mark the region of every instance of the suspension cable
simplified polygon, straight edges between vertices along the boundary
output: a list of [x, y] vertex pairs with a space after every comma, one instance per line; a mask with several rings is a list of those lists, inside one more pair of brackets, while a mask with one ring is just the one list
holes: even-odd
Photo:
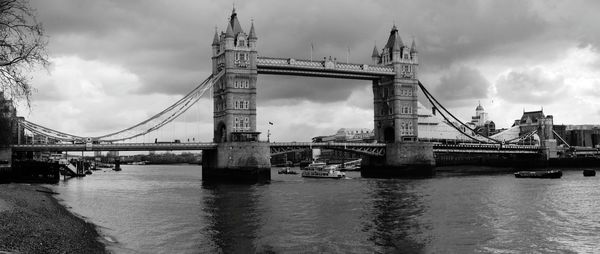
[[[433, 96], [425, 87], [419, 80], [418, 82], [419, 86], [428, 99], [432, 105], [436, 106], [436, 104], [446, 112], [455, 120], [461, 124], [463, 126], [470, 130], [478, 136], [482, 137], [489, 140], [493, 141], [496, 143], [502, 143], [501, 141], [478, 134], [474, 129], [464, 123], [459, 119], [456, 117], [440, 103]], [[443, 112], [439, 112], [442, 113], [443, 116]], [[480, 141], [481, 143], [481, 140], [477, 140]], [[435, 101], [435, 103], [432, 102]]]

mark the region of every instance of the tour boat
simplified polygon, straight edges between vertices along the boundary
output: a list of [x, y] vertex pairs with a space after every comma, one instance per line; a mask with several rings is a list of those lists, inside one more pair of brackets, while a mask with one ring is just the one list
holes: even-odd
[[285, 167], [287, 168], [281, 169], [277, 172], [279, 173], [277, 174], [297, 174], [297, 172], [293, 170], [292, 171], [289, 167]]
[[514, 173], [515, 177], [518, 178], [561, 178], [562, 176], [562, 171], [560, 170], [548, 170], [546, 171], [521, 171]]
[[305, 168], [302, 173], [302, 177], [315, 178], [331, 178], [338, 179], [343, 178], [345, 177], [345, 173], [339, 171], [336, 166], [328, 166], [324, 163], [312, 163]]
[[595, 176], [596, 174], [596, 173], [595, 169], [584, 169], [583, 171], [583, 175], [587, 177], [588, 176]]

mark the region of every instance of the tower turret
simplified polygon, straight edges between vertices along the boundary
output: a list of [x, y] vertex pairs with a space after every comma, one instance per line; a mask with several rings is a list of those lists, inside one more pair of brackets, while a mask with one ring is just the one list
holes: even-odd
[[412, 59], [414, 63], [418, 63], [418, 56], [417, 58], [418, 51], [417, 51], [415, 39], [413, 39], [410, 51], [411, 59]]
[[213, 39], [212, 46], [213, 56], [216, 56], [219, 52], [220, 42], [219, 37], [217, 32], [217, 28], [215, 26], [215, 31]]
[[228, 49], [233, 48], [234, 46], [234, 35], [231, 23], [228, 23], [228, 26], [226, 30], [225, 37], [225, 48]]
[[379, 53], [377, 48], [375, 44], [373, 49], [372, 56], [372, 62], [375, 66], [376, 65], [379, 63]]
[[249, 47], [254, 50], [256, 49], [256, 44], [257, 38], [255, 30], [253, 21], [252, 20], [250, 31], [248, 37]]

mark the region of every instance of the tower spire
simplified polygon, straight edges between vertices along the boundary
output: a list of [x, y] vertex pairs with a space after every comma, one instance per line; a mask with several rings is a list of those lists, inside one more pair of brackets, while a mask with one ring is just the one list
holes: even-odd
[[379, 57], [379, 52], [376, 46], [376, 44], [375, 44], [373, 49], [372, 56], [373, 57]]
[[416, 53], [418, 52], [416, 48], [416, 44], [414, 36], [413, 38], [411, 48], [411, 53]]
[[230, 22], [228, 22], [228, 24], [225, 35], [226, 38], [233, 38], [234, 36], [233, 30]]
[[215, 27], [215, 31], [213, 40], [212, 45], [215, 46], [219, 45], [219, 39], [217, 31], [217, 27]]
[[250, 31], [248, 37], [250, 39], [257, 39], [257, 37], [255, 32], [254, 23], [252, 19], [251, 24], [251, 26]]

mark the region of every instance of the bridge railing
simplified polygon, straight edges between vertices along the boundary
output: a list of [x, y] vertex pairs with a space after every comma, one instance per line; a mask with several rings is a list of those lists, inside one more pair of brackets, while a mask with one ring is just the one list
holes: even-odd
[[381, 66], [364, 64], [346, 63], [341, 63], [327, 60], [323, 61], [299, 60], [291, 58], [282, 58], [260, 57], [256, 59], [258, 67], [264, 66], [268, 66], [284, 68], [291, 68], [295, 67], [300, 68], [305, 68], [315, 70], [327, 70], [342, 71], [362, 73], [369, 73], [381, 75], [396, 75], [393, 66]]
[[13, 145], [12, 148], [16, 151], [140, 151], [163, 150], [197, 150], [216, 149], [216, 143], [124, 143], [102, 144], [82, 143], [80, 144], [33, 144]]

